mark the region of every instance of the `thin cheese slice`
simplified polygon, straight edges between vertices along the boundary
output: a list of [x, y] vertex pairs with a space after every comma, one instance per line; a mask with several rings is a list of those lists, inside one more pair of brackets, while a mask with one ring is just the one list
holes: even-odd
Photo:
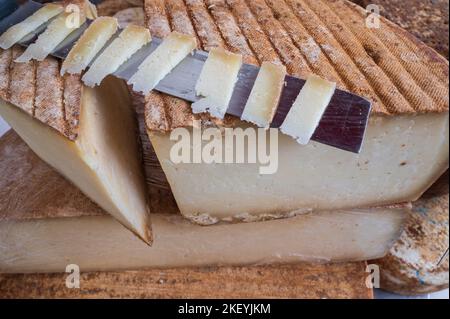
[[69, 53], [61, 68], [61, 76], [65, 73], [78, 74], [82, 72], [89, 64], [106, 44], [111, 37], [117, 32], [118, 26], [118, 22], [116, 18], [110, 17], [98, 17], [85, 31]]
[[196, 95], [204, 97], [192, 104], [192, 109], [194, 113], [198, 113], [209, 112], [212, 116], [223, 119], [232, 96], [233, 90], [238, 78], [238, 74], [242, 63], [242, 56], [237, 54], [232, 53], [220, 48], [212, 48], [202, 70], [198, 81], [196, 85]]
[[40, 61], [44, 60], [66, 37], [71, 33], [77, 29], [84, 23], [86, 19], [84, 15], [80, 15], [78, 24], [74, 23], [73, 18], [73, 13], [63, 13], [50, 23], [46, 30], [39, 36], [35, 43], [31, 44], [20, 57], [16, 58], [15, 62], [22, 63], [27, 62], [33, 59]]
[[53, 4], [48, 4], [43, 7], [27, 18], [23, 21], [11, 27], [4, 33], [0, 37], [0, 48], [4, 49], [8, 49], [18, 42], [26, 36], [51, 19], [57, 15], [63, 12], [63, 8], [61, 5]]
[[280, 128], [282, 132], [293, 137], [299, 143], [303, 145], [308, 144], [334, 94], [336, 88], [336, 84], [325, 80], [312, 74], [307, 80], [304, 86], [297, 97], [286, 118]]
[[260, 127], [268, 128], [273, 119], [275, 112], [277, 108], [283, 87], [285, 82], [286, 70], [285, 66], [268, 62], [264, 62], [261, 67], [241, 117], [242, 120], [250, 122], [259, 126]]
[[134, 25], [129, 25], [120, 33], [119, 37], [114, 40], [101, 54], [94, 62], [82, 78], [83, 82], [88, 86], [92, 87], [96, 85], [99, 85], [106, 76], [113, 73], [134, 54], [145, 45], [151, 41], [151, 36], [149, 30], [146, 28]]
[[188, 55], [195, 49], [197, 45], [196, 38], [192, 36], [183, 34], [176, 32], [172, 32], [158, 47], [152, 54], [145, 59], [139, 67], [137, 72], [132, 76], [128, 83], [133, 86], [133, 90], [146, 94], [150, 93], [162, 79]]

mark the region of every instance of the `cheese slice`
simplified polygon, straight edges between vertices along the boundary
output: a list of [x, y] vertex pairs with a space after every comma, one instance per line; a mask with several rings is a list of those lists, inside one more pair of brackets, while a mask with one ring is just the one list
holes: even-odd
[[[85, 194], [148, 244], [152, 241], [146, 191], [139, 154], [138, 140], [135, 134], [136, 129], [134, 112], [130, 106], [131, 101], [127, 87], [116, 79], [111, 78], [96, 89], [84, 88], [80, 100], [81, 105], [79, 119], [78, 137], [74, 140], [70, 140], [54, 129], [34, 118], [19, 108], [0, 99], [0, 114], [30, 147], [37, 155], [67, 178]], [[52, 107], [48, 104], [47, 112]]]
[[112, 17], [99, 17], [87, 28], [77, 42], [73, 47], [64, 61], [61, 68], [61, 76], [67, 72], [71, 74], [80, 74], [89, 64], [106, 44], [111, 37], [115, 34], [118, 28], [118, 20]]
[[138, 71], [132, 76], [128, 82], [128, 84], [133, 85], [134, 91], [141, 92], [145, 94], [149, 94], [163, 78], [196, 48], [197, 44], [195, 37], [175, 32], [173, 32], [166, 37], [153, 53], [146, 58], [138, 68]]
[[296, 99], [280, 128], [282, 132], [293, 137], [299, 143], [304, 145], [309, 143], [309, 142], [334, 94], [337, 85], [312, 74], [307, 80]]
[[11, 27], [4, 33], [0, 37], [0, 48], [4, 49], [8, 49], [25, 37], [25, 36], [34, 31], [39, 27], [57, 15], [63, 12], [63, 6], [56, 4], [48, 4], [43, 7], [27, 18], [23, 21]]
[[208, 112], [216, 118], [223, 119], [225, 115], [232, 96], [235, 84], [237, 81], [240, 68], [242, 64], [242, 55], [232, 53], [220, 48], [212, 48], [204, 65], [197, 83], [196, 84], [196, 94], [202, 98], [200, 100], [192, 104], [192, 109], [193, 113], [199, 113]]
[[75, 22], [77, 21], [72, 21], [73, 17], [73, 13], [62, 13], [48, 25], [45, 31], [41, 34], [39, 36], [35, 43], [31, 44], [20, 57], [19, 57], [14, 61], [21, 63], [27, 62], [33, 59], [40, 61], [44, 60], [66, 37], [81, 26], [85, 21], [85, 16], [81, 14], [78, 26]]
[[263, 62], [251, 92], [244, 109], [241, 119], [257, 125], [260, 127], [268, 128], [274, 117], [285, 82], [286, 70], [285, 66], [267, 62]]
[[95, 60], [88, 70], [84, 75], [82, 79], [85, 84], [92, 87], [101, 83], [106, 76], [113, 73], [134, 54], [145, 45], [151, 41], [150, 31], [146, 28], [134, 25], [129, 25], [119, 35]]

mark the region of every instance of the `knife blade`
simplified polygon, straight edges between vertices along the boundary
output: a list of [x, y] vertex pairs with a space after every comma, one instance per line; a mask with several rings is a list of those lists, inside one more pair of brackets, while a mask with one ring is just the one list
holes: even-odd
[[[346, 91], [337, 89], [319, 124], [312, 137], [314, 141], [358, 154], [361, 150], [371, 109], [371, 102], [364, 98]], [[200, 98], [196, 95], [195, 86], [209, 53], [196, 49], [193, 54], [187, 57], [178, 65], [156, 86], [155, 90], [191, 102], [196, 102]], [[257, 76], [259, 67], [244, 63], [239, 72], [238, 79], [228, 108], [226, 113], [240, 118]], [[285, 79], [285, 85], [271, 127], [276, 128], [280, 127], [304, 84], [305, 80], [288, 75]], [[138, 51], [114, 73], [115, 77], [128, 81], [137, 70], [139, 65], [158, 47], [162, 40], [154, 37], [151, 42]], [[6, 31], [9, 27], [22, 21], [44, 5], [30, 0], [0, 22], [0, 34]], [[66, 58], [73, 45], [89, 25], [89, 21], [71, 34], [52, 52], [52, 56], [62, 59]], [[45, 30], [45, 25], [18, 43], [25, 47], [34, 42], [38, 35]], [[119, 35], [118, 31], [105, 47]]]

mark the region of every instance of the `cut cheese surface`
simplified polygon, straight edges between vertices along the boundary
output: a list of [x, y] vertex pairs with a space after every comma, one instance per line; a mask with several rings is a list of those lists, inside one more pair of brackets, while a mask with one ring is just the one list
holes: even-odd
[[280, 128], [282, 132], [292, 137], [300, 143], [304, 145], [308, 144], [334, 94], [336, 88], [336, 84], [320, 78], [314, 75], [308, 77], [307, 81], [301, 90], [289, 112]]
[[152, 241], [145, 183], [139, 158], [139, 148], [137, 139], [134, 114], [130, 106], [129, 94], [125, 85], [117, 85], [116, 80], [112, 78], [96, 89], [84, 88], [81, 101], [78, 136], [73, 142], [52, 128], [35, 119], [17, 107], [0, 100], [0, 114], [39, 157], [53, 167], [74, 184], [85, 194], [101, 207], [147, 243]]
[[193, 52], [197, 45], [196, 38], [192, 36], [183, 34], [176, 32], [172, 32], [169, 36], [168, 35], [152, 54], [146, 58], [138, 68], [138, 70], [130, 79], [128, 83], [133, 86], [134, 91], [141, 92], [145, 94], [150, 93], [161, 80], [187, 56]]
[[260, 127], [268, 128], [269, 127], [277, 108], [282, 91], [285, 82], [286, 70], [285, 66], [267, 62], [263, 62], [241, 117], [242, 120], [258, 125]]
[[226, 224], [204, 227], [190, 223], [181, 216], [162, 213], [152, 215], [153, 228], [155, 240], [151, 248], [145, 245], [108, 216], [39, 219], [18, 221], [0, 221], [0, 271], [8, 273], [63, 272], [67, 264], [76, 263], [83, 271], [108, 270], [126, 270], [156, 267], [160, 268], [175, 267], [229, 265], [253, 265], [302, 262], [330, 262], [367, 260], [376, 257], [383, 256], [400, 234], [407, 210], [403, 208], [376, 208], [376, 209], [324, 212], [299, 216], [290, 219], [242, 224]]
[[[416, 200], [448, 168], [449, 158], [449, 124], [448, 113], [390, 117], [374, 116], [369, 121], [364, 144], [360, 155], [346, 152], [314, 142], [304, 146], [300, 145], [289, 136], [278, 133], [278, 148], [270, 152], [273, 156], [270, 164], [259, 160], [255, 163], [232, 164], [220, 163], [206, 164], [173, 163], [170, 155], [172, 147], [178, 142], [170, 140], [170, 134], [149, 131], [150, 139], [173, 192], [178, 205], [183, 215], [195, 221], [201, 219], [214, 222], [221, 220], [249, 220], [288, 215], [294, 211], [328, 210], [393, 204]], [[277, 168], [273, 175], [260, 175], [260, 168], [270, 166]], [[243, 129], [251, 126], [247, 124], [241, 123]], [[262, 133], [258, 130], [256, 134], [258, 139]], [[266, 142], [271, 134], [266, 132]], [[209, 141], [203, 141], [202, 149]]]
[[95, 20], [92, 23], [84, 32], [77, 42], [73, 47], [64, 61], [61, 68], [61, 75], [67, 72], [71, 74], [80, 74], [89, 64], [105, 45], [110, 38], [115, 34], [118, 28], [118, 23], [117, 19], [110, 17], [100, 17]]
[[43, 7], [27, 18], [23, 21], [11, 27], [4, 33], [0, 37], [0, 48], [4, 49], [8, 49], [25, 37], [25, 36], [34, 31], [39, 27], [57, 15], [63, 12], [63, 6], [56, 4], [48, 4]]
[[85, 22], [85, 15], [80, 15], [80, 22], [73, 21], [72, 13], [65, 13], [61, 14], [51, 22], [43, 33], [39, 35], [35, 43], [31, 44], [20, 57], [19, 57], [14, 61], [21, 63], [27, 62], [33, 59], [40, 61], [44, 60], [66, 37], [71, 33], [77, 29]]
[[237, 81], [240, 68], [242, 64], [242, 55], [232, 53], [220, 48], [212, 48], [201, 72], [200, 76], [196, 85], [196, 94], [202, 98], [200, 100], [192, 104], [192, 109], [193, 113], [199, 113], [208, 112], [213, 116], [220, 119], [224, 118], [226, 112], [233, 93], [234, 87]]
[[129, 24], [119, 35], [96, 59], [82, 78], [83, 82], [88, 86], [92, 87], [96, 85], [99, 85], [106, 76], [113, 73], [135, 53], [145, 45], [151, 41], [150, 31], [146, 28]]

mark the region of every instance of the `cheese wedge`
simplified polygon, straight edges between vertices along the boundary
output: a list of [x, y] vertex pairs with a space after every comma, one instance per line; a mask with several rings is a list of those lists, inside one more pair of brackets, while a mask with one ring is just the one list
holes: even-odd
[[[97, 89], [83, 88], [81, 95], [70, 95], [73, 86], [65, 86], [64, 103], [79, 101], [79, 111], [73, 111], [80, 114], [74, 121], [79, 122], [77, 137], [71, 140], [42, 121], [56, 117], [55, 108], [64, 107], [56, 99], [46, 100], [51, 91], [42, 92], [37, 88], [39, 108], [34, 111], [39, 120], [17, 107], [0, 98], [0, 114], [30, 147], [36, 154], [62, 174], [97, 204], [112, 215], [121, 223], [148, 244], [152, 241], [146, 190], [139, 155], [138, 139], [135, 134], [136, 130], [134, 112], [130, 106], [130, 100], [127, 86], [112, 77]], [[66, 117], [69, 117], [69, 109], [66, 104]]]
[[299, 143], [303, 145], [308, 144], [334, 94], [336, 88], [336, 84], [320, 78], [312, 74], [307, 80], [296, 99], [280, 128], [282, 132], [294, 138]]
[[43, 7], [27, 18], [23, 21], [11, 27], [4, 33], [0, 37], [0, 48], [4, 49], [8, 49], [17, 43], [27, 35], [32, 32], [45, 23], [57, 15], [63, 12], [63, 7], [58, 4], [48, 4]]
[[168, 35], [152, 54], [146, 58], [138, 68], [138, 71], [132, 76], [128, 82], [128, 84], [133, 85], [134, 91], [146, 94], [150, 93], [163, 78], [196, 48], [197, 44], [195, 37], [176, 32], [172, 32], [169, 36]]
[[67, 72], [71, 74], [80, 74], [89, 64], [106, 44], [111, 37], [115, 34], [118, 28], [118, 23], [117, 19], [110, 17], [99, 17], [88, 27], [69, 53], [67, 57], [64, 61], [61, 68], [61, 75], [63, 75]]
[[225, 115], [232, 96], [235, 84], [237, 81], [240, 68], [242, 64], [242, 55], [232, 53], [220, 48], [212, 48], [201, 72], [200, 76], [196, 85], [196, 94], [201, 97], [200, 100], [192, 104], [192, 109], [193, 113], [199, 113], [208, 112], [216, 118], [223, 119]]
[[92, 87], [101, 83], [106, 76], [113, 73], [134, 54], [145, 45], [151, 41], [150, 31], [146, 28], [134, 25], [129, 25], [119, 35], [95, 60], [88, 70], [84, 75], [82, 79], [85, 84]]
[[44, 60], [66, 37], [81, 26], [85, 21], [85, 17], [82, 13], [79, 17], [79, 24], [75, 23], [78, 21], [73, 21], [73, 13], [64, 13], [59, 15], [56, 19], [51, 22], [43, 33], [39, 35], [39, 36], [35, 43], [31, 44], [20, 57], [19, 57], [14, 61], [21, 63], [27, 62], [33, 59], [40, 61]]
[[267, 62], [263, 62], [251, 92], [244, 109], [241, 119], [245, 121], [253, 123], [260, 127], [268, 128], [273, 119], [275, 112], [277, 108], [282, 91], [285, 82], [286, 70], [285, 66]]
[[[210, 164], [203, 162], [198, 164], [174, 163], [171, 158], [171, 151], [177, 142], [170, 139], [171, 134], [148, 130], [151, 141], [169, 182], [180, 210], [185, 217], [200, 223], [215, 223], [222, 220], [252, 221], [274, 217], [289, 216], [292, 211], [329, 210], [389, 204], [415, 200], [448, 168], [449, 126], [448, 114], [435, 114], [431, 113], [418, 116], [372, 117], [369, 122], [364, 145], [360, 155], [347, 152], [314, 142], [301, 146], [289, 136], [278, 133], [278, 148], [270, 152], [274, 157], [271, 162], [257, 160], [257, 163], [224, 163]], [[270, 166], [276, 167], [275, 173], [270, 175], [260, 175], [260, 168]], [[257, 138], [263, 138], [269, 141], [269, 131], [262, 137], [262, 132], [256, 131]], [[236, 126], [245, 129], [252, 126], [239, 122]], [[202, 150], [209, 141], [203, 141], [201, 145]], [[189, 148], [196, 149], [192, 140]], [[188, 136], [194, 136], [191, 130]], [[222, 135], [221, 144], [225, 143]]]

